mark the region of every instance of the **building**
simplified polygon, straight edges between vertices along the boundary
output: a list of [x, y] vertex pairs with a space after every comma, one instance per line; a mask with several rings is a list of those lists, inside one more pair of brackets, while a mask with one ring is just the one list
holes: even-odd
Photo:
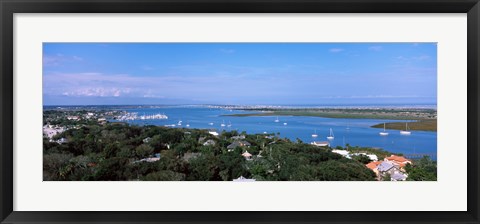
[[251, 144], [249, 142], [245, 141], [234, 141], [234, 142], [227, 146], [228, 151], [232, 151], [237, 147], [247, 147], [247, 148], [251, 146]]
[[327, 141], [315, 141], [311, 143], [312, 145], [324, 147], [325, 146], [329, 146], [329, 142]]
[[241, 155], [247, 160], [251, 160], [252, 158], [252, 154], [251, 154], [247, 151], [246, 151]]
[[383, 160], [386, 161], [391, 162], [396, 165], [402, 168], [408, 164], [412, 164], [412, 162], [404, 157], [402, 156], [391, 155], [390, 157], [387, 157]]
[[50, 139], [51, 140], [54, 136], [63, 132], [66, 130], [65, 128], [56, 126], [49, 125], [45, 125], [44, 127], [43, 125], [43, 131], [44, 135]]
[[332, 150], [333, 153], [339, 154], [349, 159], [351, 159], [351, 157], [349, 153], [349, 151], [345, 150]]
[[[387, 161], [382, 161], [377, 167], [379, 178], [379, 179], [383, 179], [386, 175], [390, 175], [390, 179], [391, 178], [394, 176], [399, 177], [398, 173], [403, 175], [405, 174], [401, 171], [399, 166], [391, 162]], [[405, 178], [406, 180], [406, 177]]]
[[148, 138], [143, 139], [143, 143], [149, 143], [151, 141], [151, 137], [146, 137]]
[[367, 168], [371, 169], [377, 176], [377, 177], [379, 176], [379, 172], [377, 168], [383, 161], [375, 161], [371, 162], [367, 164], [366, 163]]
[[242, 176], [238, 177], [240, 178], [234, 179], [232, 180], [235, 182], [253, 182], [257, 180], [255, 179], [248, 179]]
[[393, 173], [395, 174], [391, 175], [391, 181], [405, 181], [408, 176], [408, 175], [401, 173]]
[[56, 141], [59, 145], [60, 144], [67, 143], [67, 139], [65, 138], [61, 138]]
[[403, 172], [399, 166], [392, 162], [386, 161], [375, 161], [367, 164], [366, 166], [373, 171], [374, 171], [377, 176], [377, 180], [382, 180], [387, 174], [390, 175], [390, 181], [405, 181], [408, 176], [408, 175]]
[[210, 139], [206, 141], [203, 143], [203, 146], [213, 146], [217, 143], [213, 140]]
[[158, 158], [156, 157], [148, 157], [150, 158], [146, 158], [136, 161], [132, 162], [134, 163], [143, 162], [155, 162], [160, 160], [159, 156]]
[[218, 132], [214, 131], [209, 131], [209, 135], [210, 134], [214, 136], [218, 136], [220, 134]]
[[358, 155], [363, 155], [368, 157], [371, 161], [378, 161], [378, 159], [377, 155], [373, 154], [359, 153], [355, 153], [352, 155], [360, 156]]
[[189, 160], [193, 159], [197, 158], [203, 154], [199, 153], [187, 152], [188, 153], [184, 153], [183, 159], [186, 161], [191, 161]]
[[366, 154], [367, 158], [368, 156], [370, 160], [374, 161], [378, 161], [378, 159], [377, 155], [373, 154]]
[[230, 138], [234, 140], [239, 140], [247, 138], [244, 136], [246, 135], [241, 135], [239, 136], [234, 136]]
[[70, 120], [80, 120], [79, 116], [67, 116], [67, 119]]

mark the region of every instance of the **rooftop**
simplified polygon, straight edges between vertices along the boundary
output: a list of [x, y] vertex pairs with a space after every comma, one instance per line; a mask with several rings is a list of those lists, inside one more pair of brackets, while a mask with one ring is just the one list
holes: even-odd
[[402, 156], [391, 155], [390, 157], [386, 157], [385, 160], [398, 162], [400, 163], [411, 162], [411, 161]]
[[407, 176], [401, 173], [394, 173], [391, 177], [391, 179], [397, 181], [401, 181], [406, 180]]
[[375, 162], [371, 162], [365, 165], [367, 166], [367, 167], [372, 170], [376, 169], [378, 165], [379, 165], [384, 161], [373, 161]]
[[255, 179], [249, 179], [242, 176], [238, 177], [240, 178], [234, 179], [232, 180], [235, 182], [252, 182], [257, 180]]
[[245, 141], [235, 141], [226, 147], [228, 148], [226, 149], [233, 149], [237, 147], [250, 146], [252, 145], [249, 142]]
[[393, 168], [394, 166], [394, 164], [390, 162], [386, 161], [382, 161], [382, 163], [380, 163], [377, 167], [378, 171], [385, 172]]

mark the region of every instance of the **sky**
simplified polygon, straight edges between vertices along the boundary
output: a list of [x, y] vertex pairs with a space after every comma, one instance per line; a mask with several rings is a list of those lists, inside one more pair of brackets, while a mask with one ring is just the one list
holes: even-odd
[[43, 105], [125, 105], [148, 104], [224, 104], [247, 105], [382, 105], [419, 104], [437, 104], [437, 43], [432, 43], [43, 43]]

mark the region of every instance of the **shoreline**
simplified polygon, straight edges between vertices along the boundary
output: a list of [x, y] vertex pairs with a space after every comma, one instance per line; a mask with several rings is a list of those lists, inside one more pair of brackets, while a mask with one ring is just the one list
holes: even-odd
[[243, 111], [253, 112], [252, 113], [238, 114], [226, 114], [221, 116], [247, 117], [250, 116], [309, 116], [314, 117], [337, 118], [364, 119], [377, 119], [400, 120], [436, 120], [436, 110], [430, 109], [381, 109], [377, 108], [361, 109], [304, 109], [264, 109], [244, 109]]
[[[437, 119], [431, 120], [420, 120], [412, 122], [393, 122], [385, 123], [385, 128], [388, 130], [405, 130], [405, 123], [408, 123], [408, 129], [414, 131], [424, 131], [437, 132]], [[373, 125], [369, 127], [383, 129], [383, 123]]]

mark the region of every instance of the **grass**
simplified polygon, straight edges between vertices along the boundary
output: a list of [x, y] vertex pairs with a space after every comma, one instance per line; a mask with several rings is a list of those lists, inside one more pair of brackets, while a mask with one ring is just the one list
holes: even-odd
[[[413, 122], [408, 122], [408, 126], [409, 130], [430, 131], [437, 131], [437, 119], [430, 119], [428, 120], [421, 120]], [[400, 130], [404, 130], [405, 128], [405, 122], [394, 122], [390, 123], [386, 123], [385, 125], [386, 129]], [[383, 128], [383, 123], [379, 124], [377, 124], [370, 127], [377, 128]]]
[[424, 114], [418, 115], [415, 113], [406, 113], [403, 111], [388, 111], [362, 110], [357, 110], [349, 109], [341, 110], [337, 109], [333, 110], [310, 110], [274, 110], [263, 112], [257, 113], [241, 114], [223, 115], [226, 116], [247, 117], [250, 116], [312, 116], [316, 117], [337, 118], [367, 119], [380, 119], [403, 120], [412, 120], [425, 119], [427, 115]]

